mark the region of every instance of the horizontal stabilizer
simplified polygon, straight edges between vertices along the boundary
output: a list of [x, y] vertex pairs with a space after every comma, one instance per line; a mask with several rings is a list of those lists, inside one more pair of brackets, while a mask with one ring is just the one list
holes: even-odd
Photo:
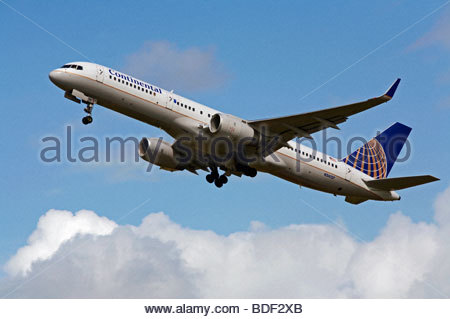
[[390, 191], [395, 190], [399, 190], [420, 185], [432, 182], [439, 180], [438, 178], [428, 175], [424, 175], [420, 176], [412, 176], [406, 177], [388, 178], [375, 180], [365, 181], [365, 183], [368, 187], [373, 188], [379, 190]]

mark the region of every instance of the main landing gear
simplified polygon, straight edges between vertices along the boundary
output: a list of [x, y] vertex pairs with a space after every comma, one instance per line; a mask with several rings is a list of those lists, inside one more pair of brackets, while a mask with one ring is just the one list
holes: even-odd
[[84, 125], [88, 125], [88, 124], [92, 123], [93, 119], [92, 116], [93, 104], [91, 103], [87, 103], [86, 109], [85, 107], [84, 110], [88, 115], [82, 118], [82, 122]]
[[218, 170], [217, 167], [213, 167], [212, 170], [212, 172], [206, 176], [206, 179], [208, 183], [214, 183], [216, 187], [220, 188], [229, 181], [226, 175], [224, 174], [219, 176]]

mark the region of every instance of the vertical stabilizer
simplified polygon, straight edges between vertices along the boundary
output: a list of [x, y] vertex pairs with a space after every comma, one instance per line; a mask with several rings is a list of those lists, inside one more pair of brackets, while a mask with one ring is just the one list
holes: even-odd
[[401, 123], [397, 122], [371, 140], [370, 141], [342, 160], [345, 163], [376, 179], [386, 178], [389, 174], [411, 131], [411, 128]]

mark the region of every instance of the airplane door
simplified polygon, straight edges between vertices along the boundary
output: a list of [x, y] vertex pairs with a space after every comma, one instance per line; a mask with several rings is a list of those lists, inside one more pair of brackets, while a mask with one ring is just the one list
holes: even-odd
[[173, 96], [172, 92], [168, 92], [167, 95], [166, 102], [166, 106], [168, 109], [172, 109], [173, 107], [174, 102], [173, 97]]
[[346, 169], [345, 178], [348, 182], [349, 181], [351, 180], [352, 170], [348, 165], [345, 169]]
[[103, 82], [104, 78], [104, 68], [102, 66], [98, 65], [97, 64], [96, 76], [96, 80], [99, 82]]

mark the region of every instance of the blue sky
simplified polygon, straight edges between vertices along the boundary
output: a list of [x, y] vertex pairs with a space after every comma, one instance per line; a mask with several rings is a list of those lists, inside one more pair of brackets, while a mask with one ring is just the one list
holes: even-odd
[[[42, 29], [0, 2], [0, 25], [2, 29], [1, 78], [3, 115], [1, 129], [2, 169], [1, 188], [0, 263], [4, 264], [26, 241], [41, 216], [50, 209], [76, 211], [87, 208], [118, 223], [137, 225], [151, 212], [163, 212], [177, 224], [194, 229], [209, 230], [225, 235], [248, 229], [251, 221], [260, 221], [272, 228], [296, 224], [329, 224], [331, 220], [344, 225], [351, 233], [364, 240], [370, 240], [379, 234], [391, 214], [401, 211], [415, 222], [432, 222], [435, 195], [447, 188], [449, 175], [448, 124], [450, 113], [450, 41], [444, 36], [450, 34], [450, 5], [419, 21], [446, 1], [399, 1], [346, 1], [338, 5], [327, 1], [310, 3], [295, 1], [228, 1], [223, 3], [200, 1], [141, 1], [125, 4], [121, 1], [98, 2], [86, 1], [9, 1], [10, 5], [46, 30]], [[403, 79], [393, 101], [353, 117], [341, 126], [341, 131], [327, 133], [346, 139], [356, 135], [368, 138], [397, 121], [413, 127], [411, 135], [412, 154], [408, 162], [395, 165], [389, 176], [431, 174], [440, 178], [440, 182], [400, 192], [403, 200], [394, 203], [368, 202], [358, 206], [349, 205], [341, 198], [303, 188], [262, 173], [254, 179], [232, 177], [227, 185], [219, 190], [204, 181], [204, 174], [170, 173], [155, 169], [149, 174], [145, 173], [145, 165], [130, 163], [120, 165], [84, 164], [45, 164], [40, 161], [41, 138], [51, 135], [64, 137], [65, 125], [72, 125], [75, 141], [84, 136], [94, 136], [103, 139], [108, 136], [167, 137], [160, 130], [96, 106], [93, 125], [86, 127], [81, 124], [82, 107], [64, 98], [63, 93], [48, 80], [48, 72], [67, 62], [89, 60], [121, 70], [132, 68], [130, 60], [156, 43], [164, 43], [181, 56], [193, 49], [212, 59], [199, 74], [214, 77], [218, 85], [193, 88], [176, 78], [156, 78], [146, 73], [144, 80], [156, 84], [173, 82], [175, 87], [165, 87], [199, 102], [248, 119], [255, 119], [299, 113], [353, 102], [382, 94], [398, 76]], [[48, 34], [52, 33], [75, 50]], [[337, 78], [314, 90], [338, 74]], [[74, 143], [74, 149], [79, 150], [81, 143]], [[144, 206], [131, 211], [147, 200]]]

